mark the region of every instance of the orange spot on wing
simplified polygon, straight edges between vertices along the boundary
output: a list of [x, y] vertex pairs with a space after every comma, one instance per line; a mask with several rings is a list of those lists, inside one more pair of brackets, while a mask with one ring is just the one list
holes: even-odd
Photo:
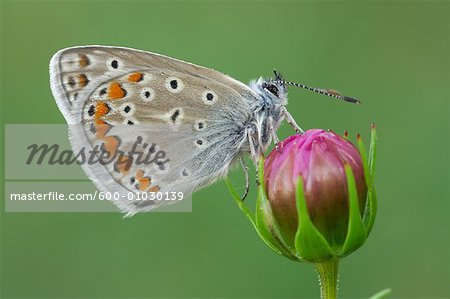
[[79, 60], [79, 65], [80, 67], [84, 67], [88, 65], [89, 65], [90, 62], [87, 56], [83, 54], [79, 55], [80, 59]]
[[81, 74], [79, 75], [78, 76], [78, 83], [80, 87], [85, 87], [88, 83], [89, 81], [86, 75], [85, 74]]
[[128, 76], [128, 80], [131, 82], [138, 82], [142, 80], [143, 78], [143, 74], [139, 72], [137, 72], [135, 73], [131, 74]]
[[154, 186], [150, 188], [149, 191], [150, 192], [157, 192], [161, 189], [160, 188], [159, 186]]
[[142, 170], [139, 170], [137, 171], [135, 176], [136, 180], [138, 180], [142, 178], [144, 173]]
[[145, 190], [149, 187], [151, 183], [151, 179], [149, 177], [145, 177], [143, 178], [142, 178], [138, 180], [139, 182], [139, 187], [138, 187], [140, 191], [144, 191]]
[[109, 153], [111, 157], [114, 156], [115, 153], [120, 143], [120, 141], [118, 137], [116, 136], [108, 136], [104, 138], [104, 145], [105, 151], [109, 152]]
[[96, 120], [103, 116], [107, 114], [110, 110], [109, 106], [106, 103], [102, 102], [98, 102], [95, 108], [95, 118]]
[[98, 119], [97, 120], [96, 118], [95, 123], [100, 125], [107, 124], [105, 121]]
[[132, 160], [132, 158], [126, 155], [124, 155], [120, 157], [117, 162], [117, 167], [118, 171], [124, 174], [127, 174], [131, 166]]
[[126, 92], [121, 86], [119, 83], [115, 82], [110, 85], [108, 91], [108, 96], [112, 99], [120, 99], [126, 96]]
[[109, 130], [112, 127], [105, 122], [101, 120], [96, 120], [95, 128], [96, 136], [99, 139], [103, 139], [106, 135]]

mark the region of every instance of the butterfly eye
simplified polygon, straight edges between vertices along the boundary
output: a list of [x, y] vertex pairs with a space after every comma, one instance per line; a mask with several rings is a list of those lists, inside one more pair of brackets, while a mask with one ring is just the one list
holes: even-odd
[[279, 91], [277, 87], [273, 84], [264, 84], [263, 87], [264, 88], [268, 90], [269, 92], [278, 97], [279, 95]]

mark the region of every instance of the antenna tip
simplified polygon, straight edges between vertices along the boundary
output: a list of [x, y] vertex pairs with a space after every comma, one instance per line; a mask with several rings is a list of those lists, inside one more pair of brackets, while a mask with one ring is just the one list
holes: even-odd
[[348, 102], [354, 103], [357, 104], [361, 104], [361, 101], [358, 100], [350, 97], [344, 96], [343, 99], [344, 100]]

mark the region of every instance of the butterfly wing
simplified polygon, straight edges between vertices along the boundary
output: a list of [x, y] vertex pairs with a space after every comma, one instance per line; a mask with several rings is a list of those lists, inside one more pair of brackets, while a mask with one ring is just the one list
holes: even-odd
[[[160, 55], [126, 48], [91, 46], [64, 49], [55, 54], [50, 63], [51, 88], [57, 103], [70, 127], [70, 138], [74, 152], [98, 152], [97, 157], [104, 153], [112, 160], [107, 163], [82, 163], [84, 171], [101, 191], [122, 194], [116, 203], [122, 211], [132, 214], [142, 211], [148, 211], [168, 201], [143, 201], [129, 200], [129, 194], [139, 192], [183, 192], [185, 196], [225, 175], [231, 163], [236, 159], [245, 141], [243, 128], [252, 115], [252, 109], [257, 101], [252, 91], [244, 84], [216, 71]], [[148, 158], [143, 163], [139, 163], [137, 152]]]

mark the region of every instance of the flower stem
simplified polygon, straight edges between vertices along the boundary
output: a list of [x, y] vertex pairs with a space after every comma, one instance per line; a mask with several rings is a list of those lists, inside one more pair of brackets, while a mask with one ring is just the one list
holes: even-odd
[[318, 274], [319, 281], [320, 287], [320, 295], [321, 299], [337, 299], [338, 281], [338, 269], [339, 259], [335, 258], [328, 261], [315, 264], [316, 270]]

